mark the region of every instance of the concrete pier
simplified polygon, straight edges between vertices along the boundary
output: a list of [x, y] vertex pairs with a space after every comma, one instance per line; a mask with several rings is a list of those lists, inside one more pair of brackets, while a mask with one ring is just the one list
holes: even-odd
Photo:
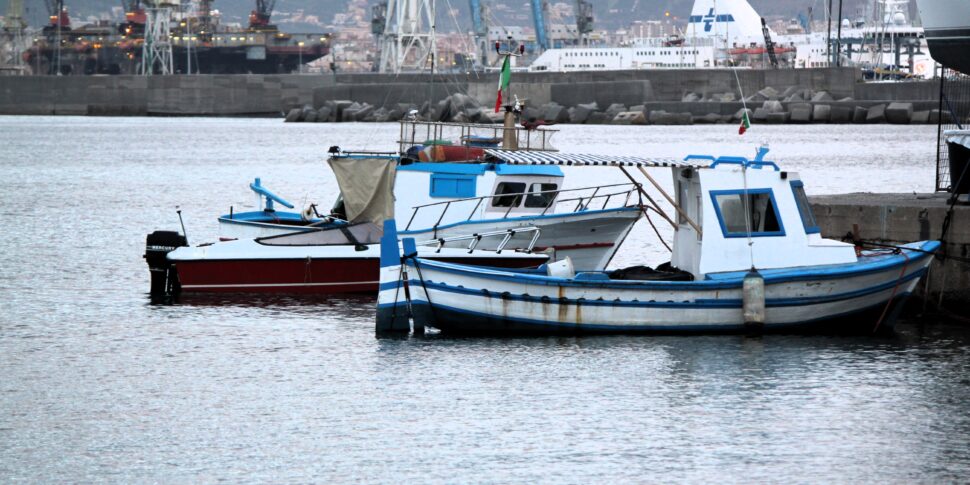
[[[943, 222], [949, 207], [947, 201], [950, 194], [945, 193], [927, 194], [894, 194], [855, 193], [849, 194], [811, 197], [811, 204], [824, 237], [838, 239], [853, 231], [853, 225], [858, 225], [858, 235], [861, 239], [889, 244], [895, 244], [940, 238]], [[970, 264], [951, 259], [941, 262], [938, 257], [931, 266], [928, 289], [930, 302], [938, 302], [942, 293], [943, 307], [952, 312], [965, 317], [970, 317]], [[946, 240], [945, 254], [970, 260], [970, 204], [964, 203], [955, 205]], [[919, 292], [925, 287], [921, 283]], [[960, 200], [966, 201], [966, 194]]]

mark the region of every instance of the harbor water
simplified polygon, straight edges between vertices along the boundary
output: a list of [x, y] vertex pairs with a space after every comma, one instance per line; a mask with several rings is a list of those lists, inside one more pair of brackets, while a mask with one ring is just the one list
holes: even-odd
[[[216, 215], [255, 206], [247, 183], [260, 176], [263, 185], [302, 208], [312, 202], [327, 209], [336, 197], [336, 185], [325, 162], [328, 147], [393, 150], [399, 130], [396, 124], [287, 124], [269, 119], [0, 117], [0, 225], [0, 482], [231, 482], [503, 483], [676, 482], [855, 482], [932, 483], [965, 481], [970, 474], [970, 328], [910, 316], [888, 337], [771, 335], [759, 338], [741, 336], [530, 338], [500, 339], [429, 337], [379, 340], [374, 337], [374, 299], [367, 296], [306, 298], [254, 296], [187, 298], [174, 305], [150, 304], [148, 270], [142, 258], [146, 234], [156, 229], [179, 229], [179, 209], [191, 244], [217, 239]], [[771, 146], [768, 158], [803, 176], [809, 195], [854, 192], [927, 192], [933, 190], [936, 129], [928, 126], [754, 126], [741, 138], [733, 125], [673, 127], [564, 126], [553, 142], [562, 151], [680, 157], [688, 154], [751, 155], [762, 141]], [[612, 264], [616, 267], [664, 262], [665, 253], [641, 221]], [[569, 187], [626, 181], [616, 169], [566, 168]], [[669, 184], [667, 172], [656, 170], [655, 177]]]

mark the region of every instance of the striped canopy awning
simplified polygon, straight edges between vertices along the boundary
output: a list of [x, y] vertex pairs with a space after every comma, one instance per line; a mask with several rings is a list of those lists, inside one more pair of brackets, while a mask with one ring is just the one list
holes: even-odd
[[511, 164], [552, 165], [595, 166], [632, 166], [655, 167], [679, 167], [706, 168], [707, 165], [693, 164], [670, 158], [651, 158], [636, 156], [601, 155], [595, 154], [576, 154], [556, 152], [527, 151], [488, 149], [484, 151], [487, 156]]

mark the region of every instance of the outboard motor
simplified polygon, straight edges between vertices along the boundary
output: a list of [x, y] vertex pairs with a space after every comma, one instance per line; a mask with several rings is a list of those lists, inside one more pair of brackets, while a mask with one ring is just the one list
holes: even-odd
[[146, 250], [144, 256], [149, 267], [151, 278], [151, 284], [150, 295], [155, 296], [163, 296], [177, 294], [180, 289], [177, 274], [172, 265], [167, 259], [167, 254], [179, 247], [187, 246], [187, 241], [184, 235], [174, 231], [156, 231], [146, 236]]

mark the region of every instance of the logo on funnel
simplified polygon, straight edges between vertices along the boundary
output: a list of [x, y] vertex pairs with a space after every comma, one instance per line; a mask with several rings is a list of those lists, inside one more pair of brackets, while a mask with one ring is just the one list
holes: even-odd
[[704, 31], [709, 33], [712, 29], [713, 23], [718, 22], [734, 22], [734, 17], [730, 14], [725, 14], [715, 15], [714, 8], [710, 8], [707, 15], [693, 15], [689, 17], [689, 23], [695, 23], [702, 22], [704, 25]]

